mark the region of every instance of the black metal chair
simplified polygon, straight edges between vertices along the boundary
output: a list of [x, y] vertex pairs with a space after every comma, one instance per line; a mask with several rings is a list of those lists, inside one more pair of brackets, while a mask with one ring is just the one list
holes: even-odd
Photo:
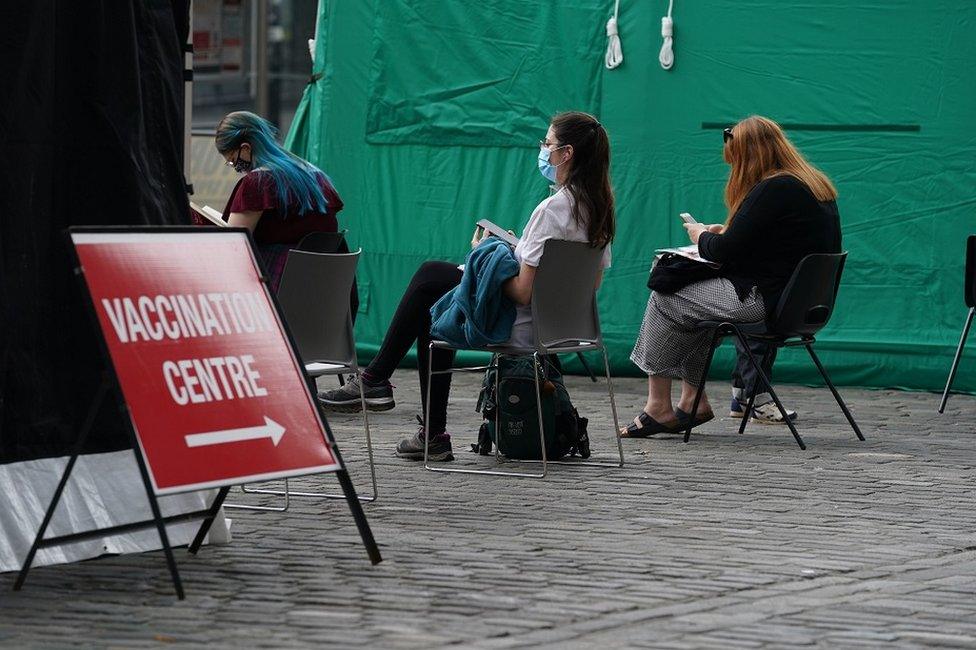
[[965, 301], [969, 311], [949, 374], [938, 411], [943, 414], [956, 373], [976, 310], [976, 235], [972, 235], [967, 238], [965, 277]]
[[688, 442], [715, 349], [720, 339], [726, 336], [735, 336], [742, 342], [752, 366], [756, 369], [760, 385], [751, 387], [749, 400], [738, 433], [743, 433], [751, 415], [758, 389], [764, 384], [800, 448], [805, 450], [806, 446], [763, 370], [767, 357], [760, 364], [749, 350], [748, 339], [759, 339], [768, 343], [767, 355], [782, 347], [805, 347], [858, 438], [863, 441], [864, 437], [845, 403], [837, 391], [812, 347], [815, 342], [814, 335], [826, 325], [832, 313], [847, 253], [834, 254], [810, 254], [800, 261], [785, 288], [772, 318], [767, 321], [744, 323], [705, 321], [699, 323], [699, 328], [713, 331], [710, 349], [689, 419], [689, 426], [685, 432], [684, 441]]

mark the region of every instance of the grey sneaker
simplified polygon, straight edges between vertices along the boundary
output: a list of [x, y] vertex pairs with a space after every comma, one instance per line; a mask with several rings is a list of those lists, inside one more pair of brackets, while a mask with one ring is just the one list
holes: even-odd
[[[424, 427], [422, 421], [417, 433], [412, 437], [401, 440], [396, 447], [396, 457], [414, 460], [424, 460]], [[439, 434], [432, 437], [429, 443], [428, 458], [431, 462], [445, 462], [454, 460], [450, 436], [446, 434]]]
[[[360, 412], [362, 408], [360, 397], [360, 379], [352, 374], [343, 386], [335, 389], [318, 392], [318, 401], [329, 410], [340, 412]], [[386, 411], [395, 407], [391, 383], [387, 382], [383, 385], [375, 386], [362, 382], [363, 393], [367, 410], [372, 411]]]

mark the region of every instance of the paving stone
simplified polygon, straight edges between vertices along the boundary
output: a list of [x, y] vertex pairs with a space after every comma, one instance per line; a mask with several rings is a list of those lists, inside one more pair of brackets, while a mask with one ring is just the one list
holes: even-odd
[[[740, 437], [736, 420], [721, 416], [696, 430], [689, 445], [676, 435], [625, 441], [624, 469], [555, 466], [545, 480], [463, 475], [436, 475], [391, 454], [398, 438], [414, 433], [420, 393], [413, 370], [396, 375], [397, 409], [370, 415], [381, 500], [364, 506], [385, 561], [370, 567], [344, 502], [294, 499], [289, 513], [232, 512], [234, 543], [176, 555], [189, 598], [175, 601], [161, 552], [112, 557], [77, 564], [34, 569], [23, 591], [0, 593], [0, 647], [246, 647], [427, 648], [452, 646], [482, 648], [734, 648], [918, 646], [971, 647], [976, 643], [976, 511], [971, 507], [976, 470], [976, 398], [954, 395], [944, 416], [936, 414], [938, 395], [889, 391], [842, 390], [868, 439], [858, 442], [826, 389], [783, 386], [784, 400], [801, 414], [798, 426], [809, 448], [801, 452], [784, 427], [752, 425]], [[454, 378], [456, 401], [448, 415], [459, 466], [494, 468], [495, 460], [464, 451], [480, 424], [473, 407], [479, 378], [461, 375]], [[595, 458], [612, 460], [611, 419], [603, 386], [573, 376], [567, 380], [575, 404], [589, 420]], [[336, 414], [330, 418], [356, 485], [365, 488], [368, 476], [360, 417]], [[615, 384], [622, 421], [640, 408], [646, 394], [645, 381], [617, 378]], [[336, 489], [333, 476], [293, 479], [295, 490]], [[273, 505], [276, 498], [234, 492], [233, 501]], [[0, 588], [9, 589], [15, 575], [0, 577]]]

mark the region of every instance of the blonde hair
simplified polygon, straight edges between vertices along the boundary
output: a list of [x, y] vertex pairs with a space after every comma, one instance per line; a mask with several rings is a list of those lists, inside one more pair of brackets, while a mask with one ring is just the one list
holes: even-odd
[[725, 160], [731, 167], [725, 190], [725, 203], [728, 209], [726, 225], [730, 223], [742, 202], [756, 184], [773, 176], [792, 175], [805, 185], [818, 201], [828, 201], [837, 199], [837, 190], [826, 175], [808, 162], [790, 141], [777, 123], [767, 118], [753, 115], [741, 121], [732, 128], [732, 138], [725, 143], [723, 154]]

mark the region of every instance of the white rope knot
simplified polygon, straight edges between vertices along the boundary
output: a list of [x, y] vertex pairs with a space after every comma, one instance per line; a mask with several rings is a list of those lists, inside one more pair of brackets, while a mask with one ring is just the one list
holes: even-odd
[[659, 57], [660, 64], [663, 69], [668, 70], [673, 66], [674, 61], [674, 57], [672, 49], [673, 43], [673, 22], [671, 15], [673, 0], [669, 4], [668, 15], [661, 18], [661, 34], [663, 38], [663, 42]]
[[613, 14], [606, 24], [606, 31], [608, 39], [608, 43], [605, 58], [605, 65], [607, 69], [613, 69], [619, 66], [623, 61], [622, 45], [619, 36], [617, 19], [619, 10], [619, 0], [616, 0]]

